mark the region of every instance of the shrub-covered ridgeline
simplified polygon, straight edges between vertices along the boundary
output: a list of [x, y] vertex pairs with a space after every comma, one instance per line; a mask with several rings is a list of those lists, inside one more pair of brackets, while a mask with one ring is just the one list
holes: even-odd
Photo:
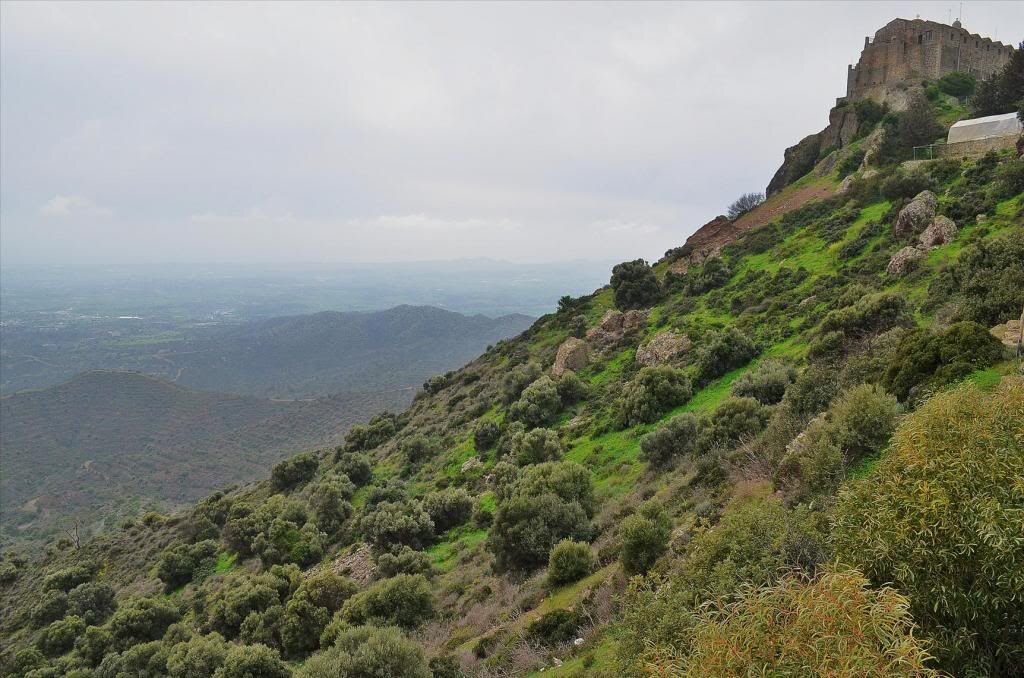
[[[1001, 340], [1024, 306], [1024, 162], [993, 154], [973, 160], [884, 165], [869, 177], [855, 170], [845, 192], [792, 210], [707, 256], [682, 246], [652, 265], [638, 259], [615, 267], [608, 286], [586, 297], [560, 299], [558, 311], [459, 370], [431, 378], [407, 412], [381, 414], [350, 432], [344, 446], [295, 456], [273, 468], [266, 481], [221, 491], [173, 517], [149, 514], [80, 546], [67, 539], [34, 563], [7, 552], [0, 563], [0, 674], [25, 677], [488, 676], [544, 674], [560, 676], [852, 676], [1014, 675], [1024, 660], [1024, 379], [1018, 357]], [[900, 213], [924, 189], [934, 193], [937, 215], [952, 220], [956, 229], [899, 272], [889, 265], [894, 254], [919, 241], [926, 224], [907, 227]], [[836, 187], [842, 171], [802, 180]]]

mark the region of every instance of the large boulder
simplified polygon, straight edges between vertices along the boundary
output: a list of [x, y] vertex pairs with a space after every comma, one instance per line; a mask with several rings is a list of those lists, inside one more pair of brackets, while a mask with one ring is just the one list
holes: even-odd
[[926, 190], [920, 193], [899, 212], [894, 228], [894, 236], [898, 239], [908, 238], [923, 231], [934, 220], [937, 206], [937, 196], [930, 191]]
[[886, 269], [888, 274], [895, 277], [901, 277], [911, 271], [925, 254], [923, 250], [913, 246], [908, 246], [900, 250], [893, 255], [888, 264]]
[[585, 367], [589, 360], [589, 347], [587, 343], [575, 337], [569, 337], [558, 348], [551, 372], [554, 377], [559, 377], [568, 371], [576, 371]]
[[624, 313], [618, 311], [608, 310], [599, 324], [587, 331], [586, 336], [588, 342], [599, 347], [607, 347], [619, 344], [626, 336], [634, 333], [646, 325], [647, 315], [645, 311], [637, 310], [631, 310]]
[[690, 349], [691, 343], [688, 337], [669, 330], [658, 333], [649, 342], [638, 348], [636, 355], [636, 361], [640, 364], [646, 366], [652, 366], [669, 362]]
[[922, 246], [927, 249], [952, 242], [956, 235], [957, 231], [956, 225], [950, 218], [943, 216], [937, 216], [927, 228], [920, 235], [919, 240]]

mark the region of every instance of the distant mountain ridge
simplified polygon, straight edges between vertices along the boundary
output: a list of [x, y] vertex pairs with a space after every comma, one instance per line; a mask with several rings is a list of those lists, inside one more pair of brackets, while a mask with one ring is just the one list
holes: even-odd
[[243, 482], [265, 475], [269, 466], [288, 453], [337, 441], [371, 404], [357, 402], [350, 396], [291, 402], [275, 402], [248, 396], [197, 391], [135, 372], [95, 371], [77, 376], [63, 385], [0, 397], [0, 464], [0, 514], [4, 541], [44, 536], [76, 517], [86, 526], [97, 527], [145, 507], [165, 508], [191, 502], [226, 484]]
[[35, 329], [15, 324], [4, 327], [1, 355], [4, 393], [59, 384], [83, 372], [99, 369], [131, 370], [149, 374], [192, 388], [280, 399], [312, 398], [341, 393], [372, 393], [395, 391], [388, 406], [401, 407], [409, 403], [414, 388], [431, 376], [458, 367], [483, 352], [487, 346], [523, 332], [533, 320], [529, 316], [515, 314], [492, 318], [482, 315], [469, 316], [435, 307], [403, 305], [381, 311], [355, 312], [330, 311], [237, 323], [137, 321], [92, 321], [63, 327]]
[[416, 387], [429, 376], [460, 366], [480, 353], [488, 345], [521, 332], [531, 325], [532, 317], [516, 314], [493, 318], [480, 315], [469, 316], [437, 308], [405, 305], [378, 312], [322, 312], [310, 315], [288, 316], [243, 325], [181, 352], [168, 351], [161, 357], [181, 369], [177, 382], [191, 387], [276, 397], [304, 396]]

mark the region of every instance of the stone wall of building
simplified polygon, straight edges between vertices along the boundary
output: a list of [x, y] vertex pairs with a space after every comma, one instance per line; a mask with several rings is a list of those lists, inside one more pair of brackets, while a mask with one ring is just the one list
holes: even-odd
[[936, 158], [959, 158], [980, 156], [992, 151], [998, 151], [1015, 149], [1018, 138], [1017, 134], [1011, 136], [993, 137], [982, 139], [944, 144], [934, 146], [934, 153]]
[[877, 31], [874, 38], [867, 38], [857, 65], [848, 66], [847, 99], [873, 98], [879, 100], [887, 100], [898, 85], [919, 84], [923, 80], [936, 80], [949, 72], [960, 71], [985, 79], [1003, 68], [1013, 53], [1013, 47], [967, 31], [956, 21], [952, 26], [919, 19], [895, 19]]

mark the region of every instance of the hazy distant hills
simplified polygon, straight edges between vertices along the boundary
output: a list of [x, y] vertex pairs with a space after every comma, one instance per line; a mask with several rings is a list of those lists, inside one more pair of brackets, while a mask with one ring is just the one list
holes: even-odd
[[468, 316], [432, 307], [400, 306], [385, 311], [360, 313], [330, 312], [279, 318], [243, 325], [188, 349], [161, 354], [178, 383], [198, 388], [279, 397], [304, 397], [344, 392], [406, 389], [405, 398], [428, 377], [464, 364], [496, 341], [521, 333], [533, 320], [526, 315], [508, 315], [493, 319], [480, 315]]
[[[404, 408], [424, 379], [466, 363], [498, 340], [518, 334], [532, 322], [528, 316], [468, 316], [431, 307], [401, 306], [381, 312], [326, 312], [232, 325], [167, 341], [147, 341], [134, 336], [116, 343], [87, 340], [57, 356], [67, 364], [45, 373], [51, 379], [74, 366], [114, 368], [84, 372], [59, 385], [18, 392], [0, 399], [0, 449], [3, 471], [0, 482], [3, 540], [31, 540], [51, 533], [74, 514], [96, 529], [145, 507], [166, 507], [195, 500], [222, 486], [265, 476], [270, 465], [288, 453], [337, 441], [350, 426], [382, 410]], [[11, 347], [5, 336], [5, 366], [10, 370]], [[77, 332], [53, 332], [53, 337], [81, 338]]]
[[0, 514], [3, 541], [39, 538], [79, 517], [89, 527], [100, 527], [147, 506], [164, 508], [196, 500], [225, 485], [265, 476], [270, 465], [289, 453], [339, 440], [349, 426], [365, 416], [375, 403], [351, 395], [308, 401], [274, 402], [253, 397], [196, 391], [149, 376], [131, 372], [97, 371], [83, 374], [62, 385], [0, 398]]
[[206, 320], [78, 314], [71, 312], [24, 314], [4, 324], [0, 352], [0, 374], [4, 393], [59, 384], [82, 372], [98, 369], [131, 370], [151, 374], [188, 387], [274, 398], [307, 398], [340, 393], [389, 391], [392, 407], [408, 404], [413, 389], [430, 376], [458, 367], [484, 351], [488, 345], [517, 334], [528, 327], [532, 318], [517, 314], [491, 318], [481, 315], [469, 316], [432, 307], [406, 305], [374, 312], [325, 312], [242, 322], [225, 319]]

